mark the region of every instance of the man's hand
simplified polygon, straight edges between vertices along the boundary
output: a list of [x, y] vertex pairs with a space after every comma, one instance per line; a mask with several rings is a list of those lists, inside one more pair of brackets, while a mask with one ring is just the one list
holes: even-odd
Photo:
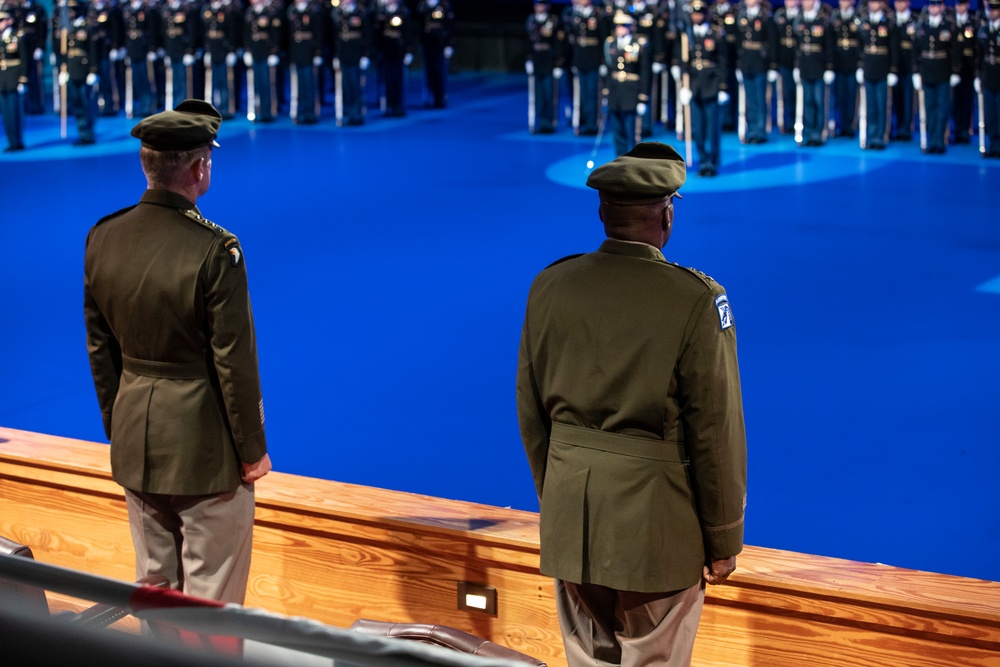
[[735, 556], [725, 559], [714, 560], [703, 568], [703, 577], [706, 582], [711, 585], [718, 585], [724, 583], [732, 572], [736, 570], [736, 557]]
[[252, 483], [266, 475], [271, 469], [271, 463], [269, 455], [265, 454], [264, 457], [255, 463], [250, 464], [246, 463], [242, 463], [242, 470], [241, 477], [245, 483]]

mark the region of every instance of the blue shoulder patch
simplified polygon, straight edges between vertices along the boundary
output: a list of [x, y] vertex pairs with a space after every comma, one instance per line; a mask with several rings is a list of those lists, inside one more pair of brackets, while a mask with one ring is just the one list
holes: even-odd
[[726, 294], [722, 294], [714, 299], [715, 307], [717, 308], [720, 322], [720, 330], [725, 330], [734, 326], [734, 320], [732, 310]]

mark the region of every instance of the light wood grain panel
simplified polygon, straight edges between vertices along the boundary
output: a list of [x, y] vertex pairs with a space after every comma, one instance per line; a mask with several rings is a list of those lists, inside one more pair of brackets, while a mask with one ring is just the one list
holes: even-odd
[[[343, 628], [358, 618], [444, 623], [532, 654], [558, 667], [565, 664], [555, 611], [552, 581], [538, 573], [538, 523], [537, 514], [276, 473], [258, 483], [254, 553], [247, 604], [293, 616], [306, 616]], [[726, 587], [710, 587], [695, 653], [696, 666], [786, 667], [848, 665], [890, 667], [1000, 667], [1000, 584], [750, 546], [739, 558], [739, 569]], [[110, 478], [107, 446], [0, 428], [0, 532], [32, 546], [41, 560], [124, 580], [133, 579], [132, 553], [122, 492]], [[498, 589], [498, 616], [457, 610], [457, 584], [460, 580], [489, 585]]]

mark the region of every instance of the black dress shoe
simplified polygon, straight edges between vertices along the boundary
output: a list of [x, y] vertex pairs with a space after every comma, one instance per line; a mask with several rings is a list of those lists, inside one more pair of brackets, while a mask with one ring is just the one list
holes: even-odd
[[13, 146], [10, 146], [4, 149], [3, 153], [11, 153], [21, 151], [25, 149], [25, 145], [17, 145]]
[[953, 142], [955, 144], [969, 144], [970, 142], [970, 138], [968, 137], [956, 137]]
[[698, 176], [701, 177], [708, 175], [708, 174], [710, 170], [706, 168], [700, 168], [698, 172]]
[[902, 132], [904, 133], [899, 133], [893, 136], [893, 140], [906, 142], [911, 141], [912, 135], [909, 133]]
[[709, 177], [715, 177], [717, 174], [717, 170], [712, 168], [706, 168], [704, 176]]
[[73, 142], [73, 146], [80, 146], [91, 145], [95, 143], [95, 140], [91, 138], [79, 138]]

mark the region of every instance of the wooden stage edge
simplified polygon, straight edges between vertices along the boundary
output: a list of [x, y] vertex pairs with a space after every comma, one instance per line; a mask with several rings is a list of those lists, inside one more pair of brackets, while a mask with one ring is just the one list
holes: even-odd
[[[556, 667], [566, 665], [555, 612], [552, 581], [538, 573], [538, 516], [532, 513], [273, 472], [258, 483], [254, 551], [247, 605], [347, 628], [356, 618], [447, 624], [530, 654]], [[866, 667], [1000, 667], [1000, 583], [749, 546], [738, 559], [739, 569], [725, 586], [709, 587], [693, 665], [719, 667]], [[134, 562], [122, 489], [111, 480], [107, 445], [0, 427], [0, 534], [31, 546], [38, 560], [125, 581], [134, 581]], [[486, 585], [497, 590], [497, 614], [458, 610], [458, 582]]]

